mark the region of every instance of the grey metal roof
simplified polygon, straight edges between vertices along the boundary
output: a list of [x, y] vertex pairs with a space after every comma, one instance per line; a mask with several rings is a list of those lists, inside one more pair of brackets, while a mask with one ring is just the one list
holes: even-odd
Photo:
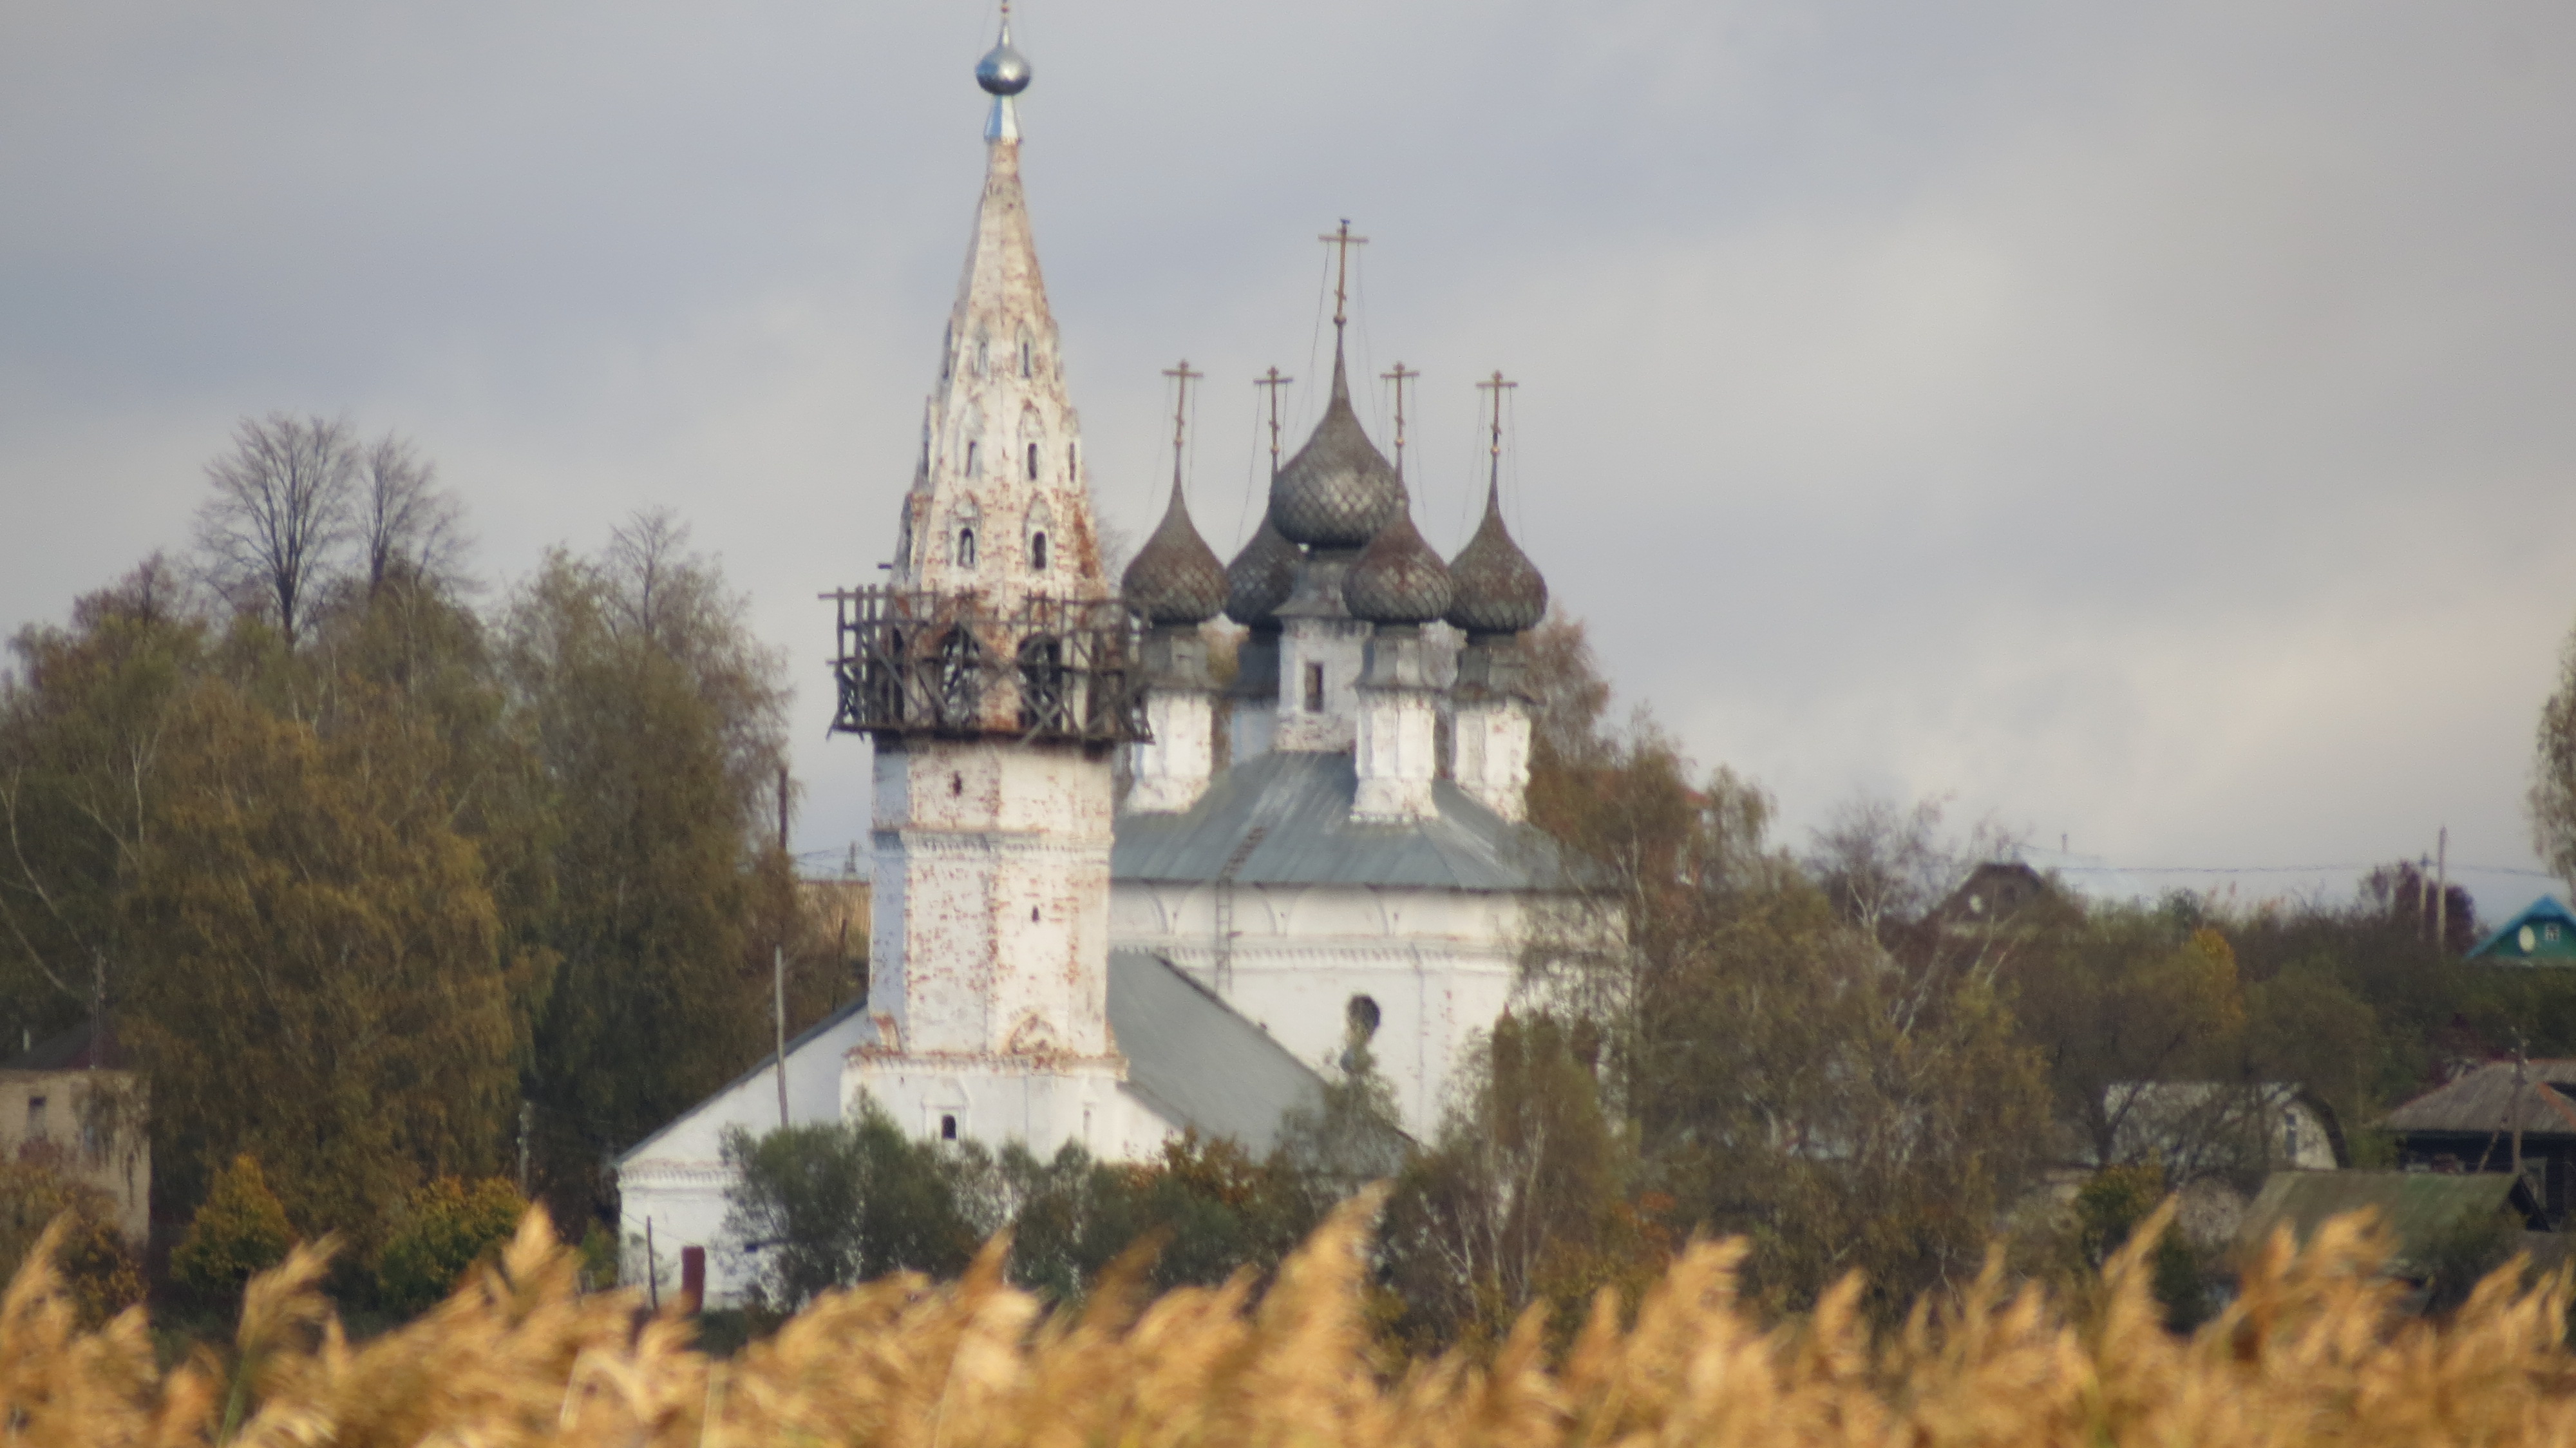
[[1238, 883], [1261, 885], [1340, 884], [1501, 891], [1559, 888], [1563, 870], [1544, 835], [1506, 820], [1447, 781], [1434, 783], [1436, 818], [1397, 824], [1357, 824], [1349, 818], [1357, 787], [1354, 759], [1349, 753], [1271, 752], [1236, 766], [1214, 781], [1192, 810], [1176, 814], [1128, 814], [1117, 820], [1112, 861], [1114, 879], [1213, 883], [1222, 873]]
[[2576, 1136], [2576, 1103], [2569, 1098], [2576, 1089], [2576, 1059], [2531, 1059], [2525, 1065], [2522, 1088], [2517, 1094], [2514, 1062], [2491, 1062], [2474, 1070], [2447, 1085], [2394, 1109], [2382, 1124], [2397, 1133], [2490, 1135], [2511, 1132], [2518, 1127], [2527, 1136]]
[[1258, 1156], [1272, 1149], [1283, 1114], [1293, 1107], [1315, 1108], [1322, 1100], [1323, 1079], [1260, 1028], [1238, 1014], [1166, 960], [1149, 952], [1119, 951], [1111, 954], [1108, 993], [1109, 1022], [1129, 1068], [1127, 1085], [1172, 1119], [1209, 1137], [1232, 1137]]

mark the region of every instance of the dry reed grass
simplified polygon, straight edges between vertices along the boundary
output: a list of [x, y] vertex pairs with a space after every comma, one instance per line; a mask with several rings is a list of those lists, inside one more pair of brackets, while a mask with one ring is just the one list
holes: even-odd
[[1955, 1302], [1918, 1309], [1903, 1332], [1874, 1338], [1849, 1282], [1795, 1323], [1757, 1322], [1735, 1295], [1740, 1245], [1698, 1244], [1683, 1253], [1625, 1324], [1607, 1301], [1554, 1361], [1534, 1314], [1484, 1363], [1452, 1358], [1382, 1373], [1362, 1313], [1360, 1253], [1372, 1201], [1337, 1213], [1254, 1305], [1245, 1286], [1179, 1291], [1146, 1304], [1110, 1289], [1079, 1314], [1050, 1315], [1002, 1281], [997, 1247], [955, 1284], [900, 1276], [827, 1297], [730, 1362], [698, 1355], [684, 1320], [642, 1315], [632, 1294], [581, 1294], [574, 1260], [533, 1213], [503, 1257], [421, 1320], [362, 1345], [347, 1343], [317, 1289], [326, 1254], [306, 1248], [250, 1288], [234, 1346], [160, 1373], [139, 1311], [84, 1334], [41, 1252], [0, 1298], [0, 1441], [35, 1445], [350, 1444], [784, 1445], [862, 1443], [931, 1448], [1224, 1445], [1228, 1448], [1429, 1448], [1433, 1445], [2138, 1444], [2563, 1444], [2576, 1442], [2576, 1363], [2562, 1347], [2566, 1288], [2498, 1273], [2451, 1322], [2407, 1320], [2378, 1272], [2389, 1244], [2364, 1221], [2334, 1222], [2303, 1252], [2277, 1240], [2247, 1268], [2241, 1300], [2192, 1338], [2160, 1329], [2142, 1246], [2119, 1256], [2090, 1300], [2067, 1304], [1989, 1273]]

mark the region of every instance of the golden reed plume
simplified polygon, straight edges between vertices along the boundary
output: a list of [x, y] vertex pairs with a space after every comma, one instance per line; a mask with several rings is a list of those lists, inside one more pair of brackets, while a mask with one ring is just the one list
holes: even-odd
[[2147, 1248], [2166, 1218], [2152, 1219], [2082, 1303], [2006, 1283], [1994, 1267], [1956, 1299], [1919, 1306], [1901, 1332], [1874, 1333], [1848, 1281], [1794, 1322], [1759, 1322], [1737, 1298], [1739, 1243], [1692, 1245], [1637, 1305], [1632, 1326], [1606, 1297], [1558, 1359], [1533, 1312], [1486, 1361], [1456, 1356], [1388, 1368], [1363, 1315], [1364, 1246], [1374, 1196], [1339, 1210], [1254, 1305], [1246, 1282], [1141, 1301], [1119, 1272], [1080, 1312], [1052, 1314], [1004, 1281], [998, 1241], [954, 1284], [903, 1275], [825, 1297], [729, 1362], [697, 1354], [685, 1319], [644, 1314], [633, 1293], [581, 1293], [574, 1259], [533, 1211], [508, 1250], [423, 1319], [353, 1348], [318, 1290], [328, 1249], [304, 1249], [250, 1287], [235, 1343], [162, 1372], [140, 1310], [83, 1333], [44, 1246], [0, 1299], [0, 1442], [34, 1445], [617, 1445], [887, 1445], [891, 1448], [1448, 1448], [1452, 1445], [2009, 1445], [2576, 1444], [2576, 1360], [2565, 1350], [2567, 1288], [2500, 1271], [2441, 1324], [2408, 1319], [2383, 1275], [2387, 1237], [2359, 1218], [2331, 1222], [2304, 1251], [2279, 1238], [2246, 1266], [2240, 1299], [2192, 1337], [2169, 1336], [2150, 1290]]

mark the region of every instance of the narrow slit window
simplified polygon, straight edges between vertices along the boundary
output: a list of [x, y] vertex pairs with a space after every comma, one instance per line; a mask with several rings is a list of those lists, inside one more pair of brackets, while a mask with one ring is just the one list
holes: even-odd
[[978, 442], [970, 441], [967, 446], [965, 471], [968, 476], [976, 475], [979, 447]]
[[1321, 713], [1324, 709], [1324, 670], [1320, 663], [1310, 662], [1303, 665], [1303, 698], [1305, 713]]
[[973, 528], [964, 528], [959, 531], [957, 553], [958, 566], [971, 569], [976, 566], [976, 542]]
[[1046, 572], [1049, 567], [1048, 537], [1043, 531], [1032, 535], [1031, 559], [1033, 571]]
[[46, 1138], [48, 1132], [47, 1116], [48, 1100], [45, 1096], [29, 1096], [27, 1104], [27, 1124], [26, 1135], [30, 1140]]
[[1039, 445], [1033, 442], [1027, 446], [1027, 465], [1028, 477], [1032, 480], [1037, 480], [1039, 473]]
[[1067, 451], [1067, 475], [1069, 479], [1078, 474], [1078, 464], [1077, 449], [1078, 445], [1069, 443]]
[[1032, 347], [1029, 339], [1023, 335], [1020, 341], [1020, 376], [1025, 379], [1032, 377]]

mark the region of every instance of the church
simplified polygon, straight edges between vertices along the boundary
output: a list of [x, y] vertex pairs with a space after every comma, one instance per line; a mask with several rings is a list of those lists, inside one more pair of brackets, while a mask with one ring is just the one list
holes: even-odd
[[[1192, 523], [1178, 467], [1162, 521], [1115, 584], [1104, 574], [1081, 443], [1021, 186], [1018, 98], [1031, 82], [1004, 9], [1001, 39], [975, 70], [990, 102], [983, 190], [883, 582], [837, 593], [836, 728], [873, 741], [873, 906], [868, 993], [617, 1159], [629, 1280], [670, 1273], [689, 1247], [707, 1253], [709, 1303], [736, 1301], [757, 1266], [723, 1240], [723, 1133], [854, 1116], [865, 1099], [920, 1136], [1138, 1161], [1191, 1130], [1267, 1152], [1287, 1111], [1314, 1103], [1353, 1030], [1368, 1038], [1410, 1134], [1430, 1135], [1459, 1062], [1509, 1002], [1526, 918], [1559, 887], [1554, 855], [1522, 818], [1532, 728], [1519, 641], [1546, 613], [1545, 581], [1504, 527], [1496, 468], [1480, 527], [1446, 562], [1416, 530], [1408, 488], [1354, 412], [1342, 349], [1347, 293], [1337, 285], [1330, 399], [1308, 440], [1282, 464], [1276, 441], [1266, 515], [1231, 564], [1222, 562]], [[1205, 628], [1221, 615], [1245, 631], [1229, 685], [1211, 674]]]

